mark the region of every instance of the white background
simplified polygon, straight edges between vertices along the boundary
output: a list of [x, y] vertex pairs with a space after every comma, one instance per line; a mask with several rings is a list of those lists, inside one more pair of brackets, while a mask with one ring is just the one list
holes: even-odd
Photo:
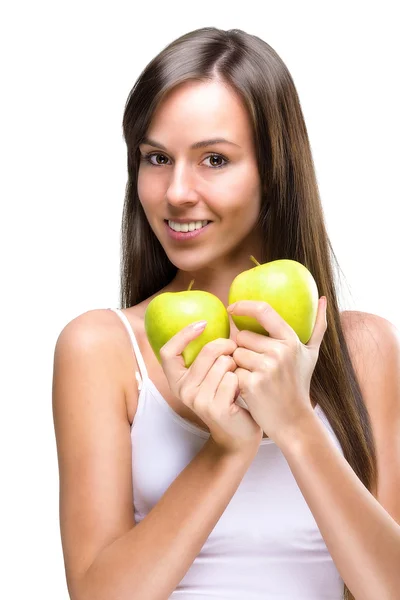
[[4, 7], [0, 18], [1, 82], [1, 237], [2, 307], [1, 442], [2, 479], [1, 534], [3, 554], [0, 596], [6, 599], [68, 600], [58, 522], [58, 471], [51, 402], [53, 351], [59, 333], [70, 320], [87, 310], [119, 306], [120, 227], [126, 178], [126, 149], [122, 136], [122, 120], [125, 101], [137, 77], [148, 62], [172, 40], [199, 27], [240, 28], [267, 41], [286, 63], [297, 87], [309, 134], [330, 238], [344, 275], [340, 294], [341, 308], [376, 313], [400, 328], [399, 289], [399, 105], [399, 35], [394, 2], [250, 2], [237, 4], [218, 2], [77, 2], [12, 2]]

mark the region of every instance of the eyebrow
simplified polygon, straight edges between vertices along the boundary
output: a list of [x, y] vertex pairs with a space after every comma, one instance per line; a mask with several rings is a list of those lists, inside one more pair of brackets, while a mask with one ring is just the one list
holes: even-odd
[[[189, 149], [196, 149], [204, 147], [221, 143], [225, 143], [239, 147], [238, 145], [224, 138], [214, 138], [212, 139], [199, 141], [191, 145]], [[163, 149], [164, 151], [168, 149], [162, 144], [145, 136], [142, 140], [140, 145], [142, 144], [146, 144]]]

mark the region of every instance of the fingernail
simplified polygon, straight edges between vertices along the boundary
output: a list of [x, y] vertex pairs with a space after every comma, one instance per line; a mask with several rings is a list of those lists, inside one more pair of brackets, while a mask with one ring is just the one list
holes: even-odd
[[207, 324], [207, 321], [200, 321], [191, 325], [192, 329], [193, 329], [196, 331], [198, 331], [205, 328]]
[[227, 307], [227, 312], [233, 312], [233, 311], [235, 307], [236, 303], [233, 303], [233, 304]]

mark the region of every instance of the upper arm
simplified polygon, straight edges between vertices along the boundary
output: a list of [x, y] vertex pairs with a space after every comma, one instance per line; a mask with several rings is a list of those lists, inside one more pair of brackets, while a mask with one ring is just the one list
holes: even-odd
[[356, 371], [363, 396], [370, 418], [376, 447], [378, 476], [377, 500], [399, 525], [400, 523], [400, 441], [400, 333], [393, 324], [380, 316], [367, 313], [356, 313], [348, 316], [347, 323], [349, 334], [347, 340], [351, 357]]
[[130, 427], [127, 415], [123, 382], [115, 341], [115, 320], [111, 312], [94, 310], [84, 313], [69, 323], [59, 335], [54, 352], [53, 393], [53, 414], [58, 456], [60, 487], [60, 528], [68, 588], [73, 598], [79, 581], [101, 550], [126, 533], [135, 525], [133, 506]]

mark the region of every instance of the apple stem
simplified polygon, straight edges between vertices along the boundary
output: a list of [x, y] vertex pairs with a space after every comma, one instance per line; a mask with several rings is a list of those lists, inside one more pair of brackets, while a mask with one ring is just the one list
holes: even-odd
[[260, 266], [260, 264], [255, 258], [252, 254], [250, 257], [250, 258], [254, 263], [255, 264], [257, 265], [255, 266]]
[[196, 279], [192, 279], [190, 283], [187, 291], [190, 291], [195, 280]]

